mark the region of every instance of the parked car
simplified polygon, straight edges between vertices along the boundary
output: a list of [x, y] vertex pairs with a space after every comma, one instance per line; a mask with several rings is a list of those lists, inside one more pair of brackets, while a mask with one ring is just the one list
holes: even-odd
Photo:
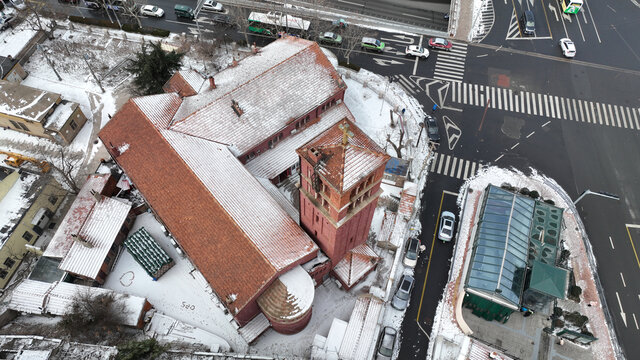
[[212, 0], [205, 0], [202, 6], [202, 10], [221, 12], [225, 11], [222, 5], [222, 4]]
[[452, 212], [444, 211], [441, 215], [440, 228], [439, 226], [438, 237], [441, 241], [446, 242], [450, 241], [453, 237], [454, 228], [455, 222], [455, 216]]
[[429, 55], [429, 51], [425, 48], [420, 46], [414, 45], [410, 45], [405, 48], [405, 55], [409, 56], [413, 56], [426, 59]]
[[576, 52], [576, 48], [574, 43], [568, 38], [563, 38], [559, 40], [559, 44], [562, 50], [564, 56], [568, 58], [572, 58], [575, 57]]
[[361, 43], [361, 49], [364, 50], [371, 50], [376, 51], [380, 53], [383, 52], [383, 51], [385, 47], [385, 43], [377, 39], [369, 37], [363, 37]]
[[319, 42], [324, 43], [330, 44], [339, 45], [342, 43], [342, 36], [338, 34], [331, 32], [325, 32], [319, 36]]
[[419, 239], [415, 238], [410, 238], [408, 242], [403, 261], [404, 265], [412, 268], [416, 266], [418, 257], [420, 252], [420, 243]]
[[436, 143], [439, 143], [440, 139], [439, 129], [435, 117], [432, 116], [427, 114], [428, 115], [425, 115], [424, 123], [427, 129], [428, 140]]
[[376, 356], [376, 360], [390, 360], [393, 354], [397, 332], [394, 328], [388, 327], [384, 327], [379, 337], [378, 342]]
[[174, 12], [176, 16], [176, 17], [181, 18], [179, 17], [190, 19], [194, 19], [195, 15], [193, 9], [190, 7], [185, 5], [177, 4], [174, 7]]
[[6, 4], [8, 4], [14, 7], [19, 10], [25, 10], [27, 6], [26, 5], [23, 0], [9, 0], [4, 2]]
[[7, 28], [12, 27], [12, 23], [15, 19], [13, 15], [5, 13], [0, 13], [0, 31], [4, 30]]
[[400, 280], [400, 284], [392, 300], [392, 305], [395, 309], [400, 310], [404, 310], [408, 305], [409, 300], [411, 291], [414, 285], [415, 280], [414, 280], [413, 276], [404, 274]]
[[530, 10], [525, 10], [522, 15], [520, 19], [520, 20], [522, 24], [523, 34], [526, 35], [534, 35], [535, 33], [535, 21], [533, 12]]
[[230, 26], [234, 25], [232, 20], [229, 15], [221, 14], [214, 14], [210, 17], [213, 22], [224, 25], [225, 26]]
[[143, 5], [140, 10], [140, 13], [143, 15], [155, 17], [159, 18], [164, 16], [164, 10], [156, 6], [152, 5]]
[[445, 50], [450, 51], [453, 45], [452, 42], [449, 41], [443, 38], [430, 38], [428, 43], [431, 48], [437, 49], [441, 49]]
[[85, 6], [90, 9], [93, 10], [98, 10], [102, 8], [102, 5], [97, 1], [93, 0], [91, 1], [84, 1]]

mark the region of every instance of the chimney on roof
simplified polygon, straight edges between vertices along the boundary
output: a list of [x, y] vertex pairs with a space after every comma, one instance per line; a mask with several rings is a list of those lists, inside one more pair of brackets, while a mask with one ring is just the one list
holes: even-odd
[[234, 111], [237, 115], [239, 117], [243, 114], [243, 110], [240, 107], [237, 101], [236, 101], [232, 99], [232, 107]]
[[71, 235], [74, 240], [85, 247], [89, 248], [93, 248], [94, 246], [85, 239], [80, 236], [81, 235], [75, 234], [73, 234]]
[[209, 76], [209, 89], [211, 90], [216, 89], [216, 87], [215, 80], [213, 76]]
[[91, 189], [90, 192], [93, 197], [94, 197], [97, 202], [100, 202], [102, 199], [102, 195], [93, 189]]

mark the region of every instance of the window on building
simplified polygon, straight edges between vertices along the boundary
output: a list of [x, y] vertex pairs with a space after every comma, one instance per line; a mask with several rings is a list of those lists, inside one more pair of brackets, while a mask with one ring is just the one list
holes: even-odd
[[50, 222], [48, 226], [49, 229], [54, 229], [56, 225], [56, 223], [54, 222]]
[[78, 126], [73, 119], [72, 121], [71, 119], [70, 126], [73, 129], [71, 130], [75, 130]]
[[57, 203], [58, 199], [58, 197], [53, 195], [51, 195], [50, 197], [49, 195], [48, 201], [53, 205], [55, 205]]
[[22, 123], [18, 123], [18, 124], [23, 130], [28, 132], [30, 131], [28, 127], [24, 124]]
[[0, 272], [0, 277], [1, 279], [5, 279], [8, 274], [7, 270], [1, 269]]
[[30, 241], [33, 237], [33, 233], [32, 235], [29, 231], [25, 231], [22, 236], [22, 238], [28, 241]]
[[12, 120], [9, 120], [14, 127], [14, 128], [18, 129], [22, 129], [21, 128], [18, 123]]
[[16, 261], [13, 259], [9, 257], [5, 259], [4, 264], [6, 266], [9, 268], [12, 268]]

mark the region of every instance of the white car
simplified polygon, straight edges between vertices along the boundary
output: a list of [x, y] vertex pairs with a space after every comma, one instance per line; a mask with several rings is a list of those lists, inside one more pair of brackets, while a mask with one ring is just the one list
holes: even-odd
[[145, 15], [148, 16], [157, 17], [159, 18], [164, 16], [164, 10], [156, 6], [152, 5], [143, 5], [140, 10], [141, 15]]
[[220, 12], [224, 11], [222, 4], [216, 2], [212, 0], [205, 0], [202, 6], [202, 10], [204, 10]]
[[19, 10], [24, 10], [26, 9], [26, 5], [23, 0], [9, 0], [10, 4], [14, 7]]
[[576, 52], [576, 48], [574, 43], [568, 38], [563, 38], [559, 40], [559, 44], [562, 50], [564, 56], [568, 58], [572, 58], [575, 57]]
[[429, 55], [429, 51], [425, 48], [415, 45], [410, 45], [405, 48], [405, 55], [418, 57], [426, 59]]
[[441, 220], [439, 229], [438, 233], [438, 237], [441, 241], [446, 242], [451, 241], [453, 237], [454, 228], [455, 222], [455, 216], [452, 212], [444, 211], [441, 215]]

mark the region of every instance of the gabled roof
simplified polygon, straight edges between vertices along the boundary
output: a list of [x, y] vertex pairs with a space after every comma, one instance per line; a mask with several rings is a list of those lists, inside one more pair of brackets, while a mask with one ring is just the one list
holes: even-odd
[[173, 74], [173, 75], [163, 86], [163, 90], [168, 93], [176, 92], [179, 96], [184, 97], [196, 95], [204, 82], [204, 78], [200, 74], [193, 70], [180, 70]]
[[300, 160], [295, 150], [302, 146], [309, 141], [322, 133], [339, 121], [345, 118], [354, 121], [353, 116], [344, 103], [334, 106], [322, 114], [319, 121], [277, 143], [274, 148], [268, 150], [259, 155], [245, 165], [248, 171], [257, 177], [272, 179], [279, 175]]
[[43, 256], [57, 258], [63, 258], [68, 252], [74, 241], [72, 237], [73, 234], [78, 234], [96, 202], [96, 198], [91, 193], [92, 190], [101, 194], [110, 178], [110, 174], [94, 174], [88, 176], [86, 181], [59, 226], [44, 252]]
[[[338, 191], [343, 192], [349, 189], [362, 179], [368, 176], [379, 167], [384, 165], [390, 158], [378, 145], [356, 126], [354, 122], [344, 119], [297, 150], [299, 156], [306, 159], [312, 166], [317, 167], [319, 175]], [[347, 136], [344, 131], [348, 131]]]
[[[214, 142], [164, 129], [166, 115], [175, 109], [174, 105], [180, 101], [176, 94], [162, 94], [147, 101], [143, 98], [129, 100], [98, 135], [111, 151], [117, 153], [116, 160], [139, 190], [217, 294], [223, 300], [233, 295], [236, 300], [228, 307], [240, 310], [265, 286], [274, 280], [279, 271], [317, 251], [317, 246], [277, 204], [225, 146]], [[153, 111], [151, 121], [142, 108], [150, 108], [152, 102], [162, 103], [164, 112]]]
[[[300, 118], [325, 102], [333, 95], [345, 88], [346, 86], [318, 45], [314, 42], [293, 37], [289, 37], [275, 41], [259, 53], [243, 60], [236, 66], [223, 71], [215, 76], [216, 89], [203, 90], [198, 94], [184, 99], [168, 129], [229, 145], [236, 156], [243, 154], [286, 127], [292, 119]], [[241, 110], [241, 115], [231, 106], [235, 102]], [[273, 52], [281, 48], [281, 53]]]
[[0, 113], [11, 115], [36, 122], [40, 122], [44, 120], [47, 113], [56, 103], [61, 97], [61, 95], [34, 88], [16, 83], [0, 80]]
[[380, 258], [367, 244], [361, 244], [348, 252], [342, 260], [340, 260], [333, 270], [335, 274], [343, 284], [350, 288], [359, 281], [376, 266]]
[[367, 294], [359, 296], [352, 312], [340, 347], [339, 354], [340, 359], [363, 360], [370, 358], [370, 354], [371, 345], [375, 340], [378, 321], [379, 316], [384, 304], [382, 300], [372, 295]]
[[131, 326], [137, 326], [140, 318], [144, 310], [146, 299], [141, 297], [118, 293], [111, 290], [95, 287], [91, 287], [63, 282], [48, 283], [34, 280], [24, 280], [13, 290], [11, 299], [9, 304], [9, 308], [21, 312], [36, 314], [44, 314], [63, 315], [68, 312], [76, 296], [80, 294], [87, 293], [93, 296], [111, 293], [115, 294], [115, 298], [123, 303], [126, 309], [123, 315], [124, 319], [123, 324]]
[[103, 264], [107, 255], [111, 249], [131, 209], [131, 203], [126, 200], [106, 197], [102, 196], [101, 200], [96, 202], [85, 221], [79, 230], [77, 236], [90, 245], [88, 246], [77, 241], [73, 241], [71, 247], [60, 263], [59, 268], [68, 272], [93, 279], [97, 278]]

